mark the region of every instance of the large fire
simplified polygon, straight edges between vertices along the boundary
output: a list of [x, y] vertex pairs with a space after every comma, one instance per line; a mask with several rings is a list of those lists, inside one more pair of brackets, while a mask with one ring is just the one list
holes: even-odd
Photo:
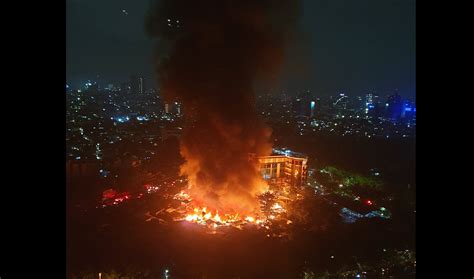
[[206, 207], [202, 208], [197, 207], [193, 209], [193, 213], [185, 216], [184, 220], [204, 225], [210, 225], [215, 228], [222, 225], [224, 226], [228, 226], [243, 222], [254, 223], [259, 224], [264, 222], [260, 220], [256, 220], [253, 216], [246, 216], [245, 218], [237, 213], [235, 214], [223, 214], [222, 217], [216, 209], [215, 213], [208, 211]]
[[[183, 221], [198, 224], [214, 230], [220, 227], [231, 227], [241, 229], [246, 225], [252, 225], [258, 228], [266, 229], [268, 230], [274, 221], [282, 221], [287, 225], [292, 224], [291, 220], [287, 219], [285, 215], [287, 211], [279, 202], [274, 202], [269, 208], [269, 210], [263, 210], [267, 202], [263, 199], [260, 200], [263, 207], [250, 214], [244, 214], [225, 212], [220, 212], [216, 209], [210, 209], [207, 207], [194, 206], [193, 201], [189, 194], [184, 191], [181, 191], [172, 198], [181, 202], [177, 212], [183, 212], [173, 219], [176, 221]], [[270, 191], [266, 193], [271, 193]]]
[[146, 24], [148, 32], [152, 37], [158, 39], [157, 56], [163, 59], [156, 61], [161, 94], [166, 102], [180, 101], [183, 106], [184, 124], [180, 142], [180, 151], [186, 162], [181, 166], [181, 174], [189, 179], [188, 195], [193, 199], [191, 203], [183, 203], [186, 213], [182, 220], [214, 227], [247, 224], [264, 225], [271, 220], [276, 220], [281, 213], [273, 212], [266, 219], [261, 216], [259, 195], [265, 192], [265, 184], [257, 165], [249, 159], [249, 154], [266, 155], [271, 154], [271, 131], [259, 116], [255, 104], [255, 86], [275, 81], [284, 59], [284, 51], [290, 28], [295, 25], [299, 10], [299, 1], [292, 0], [276, 1], [259, 0], [247, 1], [223, 1], [219, 0], [199, 1], [177, 0], [152, 1]]

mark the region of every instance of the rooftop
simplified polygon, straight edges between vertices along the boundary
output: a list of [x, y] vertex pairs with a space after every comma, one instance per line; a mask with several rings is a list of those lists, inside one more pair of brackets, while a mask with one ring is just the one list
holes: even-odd
[[292, 151], [292, 150], [285, 148], [273, 148], [272, 152], [272, 156], [278, 155], [282, 156], [281, 155], [288, 157], [304, 158], [307, 159], [308, 157], [308, 156], [302, 153]]

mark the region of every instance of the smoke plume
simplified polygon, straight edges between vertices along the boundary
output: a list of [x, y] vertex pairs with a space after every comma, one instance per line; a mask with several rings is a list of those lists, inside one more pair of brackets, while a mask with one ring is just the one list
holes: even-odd
[[158, 79], [163, 97], [169, 101], [179, 100], [183, 105], [186, 121], [181, 141], [181, 152], [186, 161], [181, 170], [189, 179], [191, 196], [199, 203], [223, 211], [246, 212], [251, 211], [257, 207], [256, 195], [264, 189], [264, 184], [255, 161], [249, 160], [249, 154], [267, 155], [271, 152], [270, 131], [259, 118], [256, 111], [254, 99], [254, 87], [256, 83], [272, 81], [276, 78], [284, 59], [284, 46], [299, 10], [299, 2], [294, 0], [169, 0], [152, 2], [146, 21], [147, 33], [157, 41], [156, 56], [156, 66]]

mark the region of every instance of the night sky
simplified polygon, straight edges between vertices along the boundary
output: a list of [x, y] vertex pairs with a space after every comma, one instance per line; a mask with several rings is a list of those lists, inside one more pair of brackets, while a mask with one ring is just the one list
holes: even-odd
[[[275, 86], [275, 90], [285, 89], [288, 93], [308, 89], [318, 95], [325, 95], [344, 92], [350, 95], [357, 95], [374, 92], [384, 95], [397, 90], [401, 95], [415, 98], [415, 10], [416, 0], [305, 0], [299, 24], [299, 29], [295, 31], [295, 38], [289, 43], [287, 58], [281, 77], [282, 83]], [[112, 82], [118, 85], [132, 74], [140, 74], [149, 79], [148, 84], [154, 82], [152, 61], [153, 41], [146, 36], [144, 25], [145, 16], [148, 6], [148, 1], [114, 0], [67, 0], [67, 80], [71, 85], [76, 86], [88, 79], [98, 79], [101, 84]]]

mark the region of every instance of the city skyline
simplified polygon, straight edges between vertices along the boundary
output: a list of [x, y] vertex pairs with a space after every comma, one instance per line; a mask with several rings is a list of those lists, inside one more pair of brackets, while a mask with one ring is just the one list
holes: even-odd
[[415, 78], [415, 2], [410, 0], [315, 0], [201, 0], [150, 0], [134, 3], [123, 0], [68, 0], [67, 5], [67, 66], [65, 90], [66, 124], [65, 145], [67, 226], [67, 278], [347, 278], [416, 278], [416, 144], [417, 132]]
[[[269, 94], [275, 96], [289, 96], [296, 97], [308, 94], [313, 98], [329, 98], [336, 97], [342, 94], [350, 98], [365, 98], [368, 94], [376, 96], [380, 98], [379, 101], [385, 101], [385, 99], [393, 95], [399, 95], [405, 99], [416, 102], [416, 95], [409, 95], [406, 91], [400, 92], [398, 88], [387, 90], [382, 90], [378, 91], [372, 90], [364, 90], [356, 92], [338, 90], [331, 92], [325, 91], [327, 92], [321, 91], [317, 92], [304, 88], [291, 91], [291, 90], [282, 89], [278, 91], [270, 89], [260, 89], [255, 92], [256, 96], [261, 96]], [[91, 86], [97, 86], [97, 89], [105, 89], [113, 91], [123, 91], [123, 87], [126, 86], [130, 89], [124, 91], [125, 94], [132, 88], [133, 80], [135, 78], [139, 78], [144, 83], [145, 89], [148, 92], [152, 91], [156, 93], [158, 97], [161, 97], [159, 92], [160, 88], [152, 80], [148, 79], [142, 75], [133, 74], [124, 80], [115, 82], [105, 81], [99, 77], [95, 79], [94, 78], [82, 79], [75, 82], [66, 82], [66, 92], [86, 91]]]
[[[307, 89], [322, 95], [344, 92], [349, 95], [357, 95], [372, 92], [390, 92], [396, 89], [403, 97], [416, 98], [415, 71], [415, 1], [394, 1], [353, 3], [338, 1], [304, 1], [298, 23], [299, 31], [290, 42], [286, 60], [281, 75], [281, 82], [272, 89], [276, 91], [285, 90], [291, 92]], [[99, 78], [105, 83], [119, 84], [135, 74], [144, 76], [150, 86], [156, 83], [152, 62], [152, 49], [153, 42], [145, 33], [143, 20], [148, 6], [147, 1], [132, 5], [124, 1], [93, 3], [89, 0], [67, 2], [67, 82], [74, 86], [87, 80]]]

